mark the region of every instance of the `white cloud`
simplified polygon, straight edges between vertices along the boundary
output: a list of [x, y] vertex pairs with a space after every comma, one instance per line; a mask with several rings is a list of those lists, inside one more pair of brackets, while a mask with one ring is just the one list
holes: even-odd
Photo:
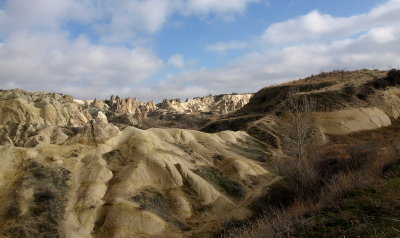
[[183, 99], [204, 96], [212, 92], [208, 89], [202, 86], [194, 85], [193, 86], [187, 85], [186, 86], [170, 84], [168, 85], [164, 83], [160, 82], [150, 86], [145, 86], [138, 88], [133, 89], [128, 95], [134, 95], [139, 98], [146, 101], [153, 100], [160, 103], [164, 99], [168, 99], [179, 98]]
[[84, 36], [73, 41], [68, 40], [67, 34], [20, 34], [7, 39], [4, 43], [0, 45], [0, 82], [11, 82], [8, 87], [18, 87], [31, 90], [68, 91], [68, 88], [79, 88], [83, 90], [73, 92], [69, 92], [79, 97], [88, 98], [98, 96], [102, 96], [111, 89], [120, 89], [124, 87], [131, 87], [150, 76], [162, 67], [162, 63], [151, 51], [144, 49], [130, 49], [119, 47], [112, 47], [92, 44]]
[[248, 47], [248, 45], [246, 42], [240, 41], [231, 41], [227, 42], [220, 42], [206, 46], [205, 50], [212, 51], [223, 53], [226, 52], [230, 50], [237, 50], [244, 49]]
[[137, 31], [148, 33], [154, 33], [160, 30], [174, 10], [174, 1], [156, 0], [148, 0], [144, 1], [140, 0], [124, 0], [118, 1], [100, 0], [101, 4], [100, 10], [102, 11], [104, 20], [105, 19], [109, 18], [109, 20], [95, 26], [99, 34], [103, 36], [117, 34], [121, 40], [131, 39]]
[[[172, 55], [168, 61], [170, 65], [183, 69], [182, 73], [168, 76], [167, 80], [146, 85], [145, 79], [158, 72], [165, 65], [147, 44], [135, 44], [139, 41], [143, 41], [143, 33], [151, 35], [160, 31], [170, 17], [175, 14], [200, 17], [233, 17], [244, 12], [249, 4], [262, 0], [222, 0], [218, 1], [206, 0], [123, 0], [119, 1], [101, 0], [8, 0], [0, 12], [0, 82], [3, 88], [23, 88], [29, 90], [45, 90], [69, 93], [81, 98], [105, 98], [112, 94], [135, 96], [143, 99], [182, 98], [205, 95], [209, 93], [253, 92], [265, 86], [299, 78], [322, 70], [368, 68], [377, 68], [386, 69], [390, 66], [400, 67], [400, 16], [400, 0], [391, 0], [366, 13], [347, 17], [337, 17], [317, 11], [313, 11], [303, 16], [270, 25], [259, 37], [259, 41], [263, 42], [261, 48], [253, 42], [229, 41], [206, 46], [206, 50], [220, 52], [247, 48], [250, 44], [255, 52], [244, 54], [221, 68], [187, 70], [189, 63], [182, 54]], [[75, 21], [86, 24], [90, 28], [96, 29], [101, 39], [99, 43], [92, 43], [85, 35], [75, 39], [66, 29], [64, 25]]]
[[[174, 0], [123, 0], [119, 1], [99, 0], [100, 9], [103, 13], [103, 17], [110, 20], [96, 26], [95, 27], [104, 40], [108, 42], [119, 39], [129, 39], [135, 37], [135, 32], [155, 33], [159, 31], [173, 14], [178, 14], [186, 16], [206, 16], [213, 15], [223, 19], [232, 19], [236, 14], [240, 14], [244, 12], [249, 4], [262, 1], [260, 0]], [[119, 37], [108, 37], [111, 35], [116, 35]]]
[[15, 32], [26, 31], [41, 31], [58, 30], [61, 26], [63, 21], [69, 20], [70, 21], [74, 21], [87, 22], [91, 20], [96, 19], [99, 15], [95, 8], [91, 7], [87, 0], [37, 0], [33, 1], [29, 0], [10, 0], [5, 2], [4, 7], [0, 12], [0, 31], [3, 34], [11, 34]]
[[[147, 42], [143, 34], [152, 34], [160, 31], [170, 17], [174, 14], [197, 16], [212, 14], [218, 15], [227, 13], [231, 15], [243, 12], [248, 4], [259, 0], [240, 0], [226, 1], [222, 4], [210, 1], [205, 4], [190, 0], [124, 0], [118, 1], [98, 0], [6, 0], [0, 8], [0, 82], [4, 88], [23, 88], [29, 90], [38, 90], [59, 91], [72, 94], [80, 98], [103, 97], [110, 94], [142, 93], [136, 86], [160, 70], [165, 65], [153, 52], [147, 43], [141, 44], [136, 42]], [[72, 35], [68, 27], [69, 23], [78, 23], [96, 31], [101, 42], [94, 44], [86, 35], [78, 36]], [[182, 55], [175, 55], [170, 58], [168, 63], [176, 67], [181, 68], [192, 64], [189, 60], [187, 63]], [[185, 92], [193, 92], [194, 89]]]
[[211, 0], [188, 0], [186, 6], [186, 7], [189, 12], [193, 12], [199, 14], [208, 14], [213, 13], [217, 14], [236, 13], [241, 13], [245, 11], [248, 4], [256, 2], [260, 2], [262, 0], [217, 0], [219, 1]]
[[[153, 34], [160, 31], [170, 17], [174, 14], [179, 14], [187, 16], [220, 15], [241, 13], [246, 9], [247, 5], [258, 0], [207, 1], [202, 3], [191, 0], [124, 0], [118, 1], [100, 0], [7, 0], [0, 7], [0, 82], [4, 88], [23, 88], [29, 90], [37, 90], [60, 91], [84, 98], [96, 97], [102, 97], [120, 92], [122, 94], [141, 93], [137, 86], [143, 81], [160, 70], [165, 65], [153, 52], [148, 45], [143, 34]], [[95, 44], [84, 35], [78, 37], [69, 32], [68, 23], [78, 23], [96, 31], [101, 42]], [[170, 58], [168, 63], [176, 67], [181, 68], [194, 63], [186, 60], [182, 55], [175, 55]], [[185, 92], [193, 92], [194, 89]]]
[[369, 30], [374, 27], [387, 26], [396, 26], [400, 25], [400, 19], [398, 16], [398, 12], [400, 12], [400, 0], [391, 0], [375, 8], [365, 14], [356, 15], [348, 17], [335, 17], [328, 14], [323, 14], [316, 10], [313, 11], [305, 15], [279, 23], [273, 24], [266, 29], [262, 37], [265, 42], [269, 44], [289, 44], [301, 41], [324, 40], [340, 39], [344, 37], [349, 37]]
[[395, 28], [387, 27], [381, 27], [379, 28], [374, 28], [370, 30], [368, 35], [378, 43], [382, 43], [383, 44], [391, 42], [396, 40], [397, 39], [396, 35]]
[[182, 68], [186, 66], [186, 63], [183, 55], [178, 54], [174, 54], [176, 55], [171, 56], [168, 61], [169, 64], [173, 66], [178, 68]]
[[321, 71], [328, 71], [338, 69], [344, 69], [348, 70], [364, 68], [376, 69], [374, 68], [385, 69], [392, 67], [400, 67], [400, 47], [396, 43], [399, 39], [383, 45], [380, 42], [378, 45], [372, 37], [366, 35], [354, 40], [350, 39], [337, 41], [327, 44], [310, 44], [286, 47], [280, 50], [276, 49], [267, 53], [253, 53], [242, 56], [240, 60], [233, 62], [228, 66], [212, 70], [202, 69], [187, 71], [170, 77], [168, 85], [174, 85], [174, 88], [167, 87], [163, 89], [163, 93], [174, 94], [178, 97], [185, 98], [179, 93], [186, 88], [195, 86], [204, 88], [207, 94], [212, 93], [214, 94], [236, 92], [240, 93], [247, 92], [255, 92], [264, 87], [273, 84], [277, 84], [318, 73]]
[[[206, 89], [207, 93], [254, 92], [266, 86], [304, 77], [324, 71], [339, 69], [345, 69], [350, 70], [363, 68], [378, 69], [388, 69], [392, 67], [400, 67], [400, 43], [400, 18], [396, 12], [400, 7], [400, 1], [392, 0], [370, 11], [369, 13], [345, 18], [337, 18], [314, 11], [302, 17], [275, 24], [267, 29], [266, 33], [269, 38], [272, 29], [277, 29], [278, 34], [274, 35], [276, 42], [281, 41], [279, 45], [270, 44], [272, 38], [268, 41], [263, 41], [264, 45], [253, 52], [242, 55], [224, 67], [213, 69], [203, 69], [191, 70], [178, 74], [170, 76], [168, 85], [174, 84], [174, 88], [166, 88], [162, 91], [174, 90], [177, 96], [186, 88], [198, 86]], [[223, 50], [225, 45], [221, 43], [213, 46], [215, 50]], [[265, 40], [266, 35], [262, 34], [259, 39]], [[289, 28], [284, 30], [284, 26]]]

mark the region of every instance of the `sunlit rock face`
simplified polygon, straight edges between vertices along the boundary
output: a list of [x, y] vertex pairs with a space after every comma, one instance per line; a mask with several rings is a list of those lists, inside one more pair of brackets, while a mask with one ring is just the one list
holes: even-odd
[[0, 124], [4, 125], [9, 122], [13, 122], [24, 125], [31, 124], [42, 125], [65, 126], [77, 127], [82, 126], [89, 120], [92, 118], [88, 110], [85, 106], [74, 103], [72, 96], [46, 92], [37, 92], [33, 93], [20, 90], [2, 90], [0, 93]]
[[[398, 85], [390, 84], [384, 88], [376, 87], [374, 79], [387, 77], [384, 71], [356, 71], [344, 74], [332, 73], [263, 89], [254, 95], [224, 95], [190, 99], [184, 102], [177, 99], [164, 101], [156, 106], [153, 102], [141, 103], [135, 99], [114, 97], [104, 101], [96, 100], [90, 101], [74, 100], [71, 96], [44, 92], [32, 93], [19, 90], [0, 91], [0, 209], [0, 237], [185, 237], [203, 237], [221, 228], [226, 221], [247, 218], [253, 214], [252, 205], [268, 191], [268, 187], [281, 178], [274, 174], [271, 162], [288, 156], [284, 144], [293, 115], [285, 106], [292, 88], [298, 88], [292, 96], [307, 97], [317, 102], [309, 114], [313, 126], [310, 135], [317, 138], [318, 143], [325, 143], [331, 134], [343, 134], [387, 126], [400, 117], [400, 90]], [[172, 128], [154, 128], [143, 130], [135, 127], [146, 116], [157, 117], [164, 114], [171, 115], [209, 116], [215, 120], [201, 131]]]
[[86, 103], [93, 107], [104, 110], [108, 110], [121, 115], [126, 114], [131, 115], [137, 118], [147, 118], [150, 114], [158, 116], [164, 114], [192, 114], [207, 113], [217, 115], [225, 115], [239, 109], [249, 102], [252, 94], [228, 94], [222, 95], [195, 98], [186, 100], [184, 103], [179, 99], [164, 99], [160, 104], [155, 104], [154, 101], [142, 102], [134, 98], [126, 97], [128, 98], [121, 98], [118, 96], [113, 96], [108, 100], [96, 100], [80, 101], [81, 104]]
[[[245, 132], [234, 132], [228, 131], [212, 134], [190, 130], [172, 129], [156, 129], [142, 130], [132, 127], [127, 127], [122, 131], [109, 123], [103, 114], [99, 113], [96, 118], [87, 122], [79, 133], [59, 145], [48, 141], [32, 148], [8, 146], [0, 146], [0, 188], [2, 192], [0, 207], [0, 236], [12, 237], [16, 234], [27, 234], [39, 237], [45, 234], [49, 236], [82, 237], [181, 237], [194, 236], [214, 230], [221, 222], [231, 219], [244, 219], [252, 214], [250, 207], [252, 200], [256, 199], [263, 186], [275, 176], [260, 162], [269, 158], [264, 145], [251, 137]], [[44, 225], [49, 229], [43, 230]]]
[[[2, 193], [0, 200], [0, 237], [43, 237], [179, 237], [195, 236], [215, 230], [222, 221], [248, 218], [253, 212], [249, 206], [260, 194], [252, 191], [261, 191], [263, 186], [275, 177], [263, 163], [271, 156], [265, 145], [244, 132], [228, 131], [212, 134], [191, 130], [155, 128], [144, 130], [133, 127], [148, 113], [153, 113], [158, 110], [167, 110], [177, 113], [219, 112], [222, 104], [233, 110], [246, 102], [246, 97], [230, 97], [194, 99], [178, 106], [178, 112], [173, 106], [162, 109], [153, 103], [140, 103], [136, 99], [113, 97], [105, 101], [95, 100], [91, 101], [75, 100], [70, 96], [51, 93], [31, 93], [19, 90], [0, 92], [0, 189]], [[113, 124], [124, 124], [123, 129]]]
[[200, 97], [186, 100], [185, 102], [181, 102], [180, 99], [174, 99], [170, 100], [164, 99], [160, 105], [159, 103], [159, 108], [169, 111], [179, 113], [186, 113], [190, 114], [197, 113], [211, 113], [223, 115], [235, 111], [239, 109], [248, 103], [252, 95], [253, 94], [228, 94], [224, 95], [221, 95], [204, 97]]
[[109, 100], [92, 100], [78, 101], [82, 104], [87, 104], [92, 107], [100, 109], [109, 111], [119, 115], [127, 114], [136, 118], [147, 118], [148, 114], [158, 109], [154, 101], [150, 101], [145, 103], [140, 101], [135, 98], [128, 97], [126, 98], [121, 98], [117, 96], [112, 95]]

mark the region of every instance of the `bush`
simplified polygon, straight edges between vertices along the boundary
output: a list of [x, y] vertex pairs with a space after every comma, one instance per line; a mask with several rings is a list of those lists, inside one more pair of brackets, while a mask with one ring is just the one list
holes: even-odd
[[[312, 154], [308, 158], [307, 163], [299, 168], [292, 160], [285, 160], [281, 159], [276, 161], [279, 173], [283, 179], [271, 185], [263, 196], [254, 204], [253, 208], [262, 210], [266, 213], [252, 221], [252, 226], [243, 226], [243, 231], [235, 230], [230, 237], [258, 237], [309, 237], [299, 234], [297, 229], [313, 224], [309, 217], [315, 217], [315, 214], [321, 213], [328, 217], [327, 209], [337, 209], [338, 198], [349, 196], [356, 189], [366, 189], [380, 181], [381, 177], [389, 176], [397, 179], [400, 174], [400, 160], [399, 156], [400, 150], [400, 121], [395, 121], [392, 126], [371, 131], [360, 132], [343, 136], [330, 136], [330, 144], [315, 147]], [[337, 223], [333, 223], [331, 227], [341, 229]], [[304, 173], [304, 177], [299, 179], [298, 173]], [[306, 171], [315, 171], [315, 173], [310, 173]], [[315, 182], [309, 184], [310, 180]], [[321, 237], [321, 235], [316, 235], [315, 237]]]
[[367, 100], [369, 95], [363, 92], [361, 92], [356, 95], [360, 100]]
[[370, 95], [374, 94], [374, 89], [371, 85], [369, 81], [366, 85], [364, 85], [360, 92], [356, 95], [359, 99], [363, 100], [367, 100]]
[[234, 199], [239, 200], [244, 197], [244, 196], [246, 192], [242, 184], [239, 183], [239, 182], [232, 179], [225, 175], [220, 171], [219, 170], [212, 167], [204, 166], [200, 166], [198, 169], [193, 171], [195, 173], [200, 176], [204, 179], [212, 183], [220, 188], [223, 192], [231, 197], [236, 198]]
[[7, 211], [7, 217], [12, 218], [17, 218], [19, 216], [20, 212], [20, 210], [16, 201], [14, 201], [10, 206]]
[[45, 202], [49, 202], [47, 201], [52, 200], [56, 199], [56, 195], [54, 191], [47, 189], [44, 190], [39, 192], [35, 194], [35, 202], [40, 203]]
[[395, 85], [396, 84], [400, 84], [400, 70], [392, 69], [388, 72], [387, 77], [387, 81], [391, 82], [390, 83]]
[[356, 89], [355, 88], [353, 85], [346, 85], [342, 90], [344, 94], [345, 94], [350, 96], [355, 94], [356, 93]]
[[384, 89], [390, 86], [392, 84], [385, 78], [376, 78], [374, 79], [370, 82], [370, 84], [371, 86], [376, 89]]

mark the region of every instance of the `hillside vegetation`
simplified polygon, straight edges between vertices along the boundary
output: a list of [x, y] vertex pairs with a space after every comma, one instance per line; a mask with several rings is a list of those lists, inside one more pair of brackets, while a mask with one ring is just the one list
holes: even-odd
[[[0, 237], [174, 237], [213, 237], [217, 236], [266, 237], [330, 235], [333, 230], [325, 211], [331, 211], [332, 217], [342, 219], [336, 234], [352, 235], [360, 230], [347, 232], [348, 222], [353, 222], [356, 216], [373, 216], [368, 214], [349, 214], [349, 221], [342, 217], [341, 209], [346, 210], [350, 195], [354, 193], [356, 201], [370, 195], [384, 206], [396, 200], [383, 200], [394, 194], [390, 189], [395, 189], [397, 179], [390, 168], [399, 158], [400, 70], [385, 71], [361, 70], [349, 72], [339, 71], [324, 73], [304, 79], [262, 89], [255, 94], [209, 96], [181, 102], [175, 99], [165, 101], [158, 106], [154, 102], [142, 103], [133, 98], [88, 101], [74, 100], [71, 96], [46, 92], [28, 92], [21, 90], [0, 90]], [[383, 230], [398, 223], [384, 223], [384, 218], [376, 217], [373, 224], [381, 224]], [[373, 197], [373, 190], [382, 190], [383, 198]], [[367, 220], [358, 221], [359, 227], [368, 226]], [[202, 131], [192, 130], [206, 124]]]
[[287, 162], [281, 162], [278, 167], [283, 179], [271, 186], [257, 202], [256, 207], [262, 212], [255, 218], [242, 223], [235, 227], [227, 226], [223, 233], [227, 236], [244, 238], [256, 237], [398, 237], [400, 233], [400, 209], [400, 124], [397, 120], [392, 126], [369, 131], [354, 133], [348, 135], [332, 136], [330, 143], [316, 148], [314, 153], [308, 158], [307, 170], [299, 172], [308, 172], [302, 180], [294, 180], [293, 174], [297, 173], [296, 168]]

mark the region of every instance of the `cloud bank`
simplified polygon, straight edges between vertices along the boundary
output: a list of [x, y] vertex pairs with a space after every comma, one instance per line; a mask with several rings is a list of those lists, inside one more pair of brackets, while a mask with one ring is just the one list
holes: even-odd
[[[365, 13], [346, 17], [337, 17], [314, 10], [303, 15], [269, 25], [254, 39], [247, 41], [235, 39], [204, 46], [204, 51], [209, 54], [240, 50], [245, 52], [218, 68], [193, 68], [184, 54], [173, 54], [164, 62], [148, 41], [157, 38], [157, 35], [174, 16], [204, 18], [231, 19], [240, 14], [245, 14], [247, 7], [263, 0], [145, 0], [123, 0], [119, 1], [103, 0], [7, 0], [0, 8], [0, 82], [3, 88], [22, 88], [28, 90], [39, 90], [54, 91], [72, 94], [79, 98], [105, 98], [112, 94], [137, 97], [143, 99], [182, 98], [206, 95], [210, 93], [253, 92], [265, 86], [295, 79], [315, 73], [336, 69], [378, 68], [383, 69], [400, 66], [400, 14], [400, 0], [390, 0]], [[179, 72], [166, 75], [165, 80], [149, 82], [146, 80], [171, 66]]]
[[[224, 67], [216, 69], [199, 69], [187, 71], [172, 76], [168, 79], [176, 85], [174, 90], [178, 92], [186, 88], [197, 88], [199, 93], [206, 91], [207, 93], [254, 92], [261, 88], [269, 85], [297, 79], [321, 72], [339, 69], [349, 70], [365, 68], [374, 69], [400, 68], [400, 14], [400, 0], [391, 0], [364, 14], [340, 18], [314, 11], [302, 16], [273, 24], [267, 27], [254, 42], [242, 43], [248, 45], [258, 45], [250, 51], [233, 60]], [[209, 46], [205, 49], [219, 52], [243, 46], [232, 41], [220, 42]]]
[[[164, 68], [167, 64], [161, 60], [152, 47], [140, 42], [146, 42], [146, 38], [154, 37], [174, 14], [185, 16], [213, 16], [217, 17], [230, 16], [243, 13], [249, 4], [259, 0], [226, 0], [220, 1], [176, 0], [123, 0], [119, 1], [101, 0], [7, 0], [0, 8], [0, 82], [3, 88], [21, 88], [29, 90], [38, 90], [59, 91], [72, 94], [79, 98], [107, 97], [111, 94], [120, 94], [133, 96], [137, 93], [146, 92], [145, 88], [139, 89], [141, 83]], [[173, 55], [167, 63], [174, 67], [183, 68], [186, 64], [183, 55]], [[91, 31], [91, 35], [86, 34]]]

